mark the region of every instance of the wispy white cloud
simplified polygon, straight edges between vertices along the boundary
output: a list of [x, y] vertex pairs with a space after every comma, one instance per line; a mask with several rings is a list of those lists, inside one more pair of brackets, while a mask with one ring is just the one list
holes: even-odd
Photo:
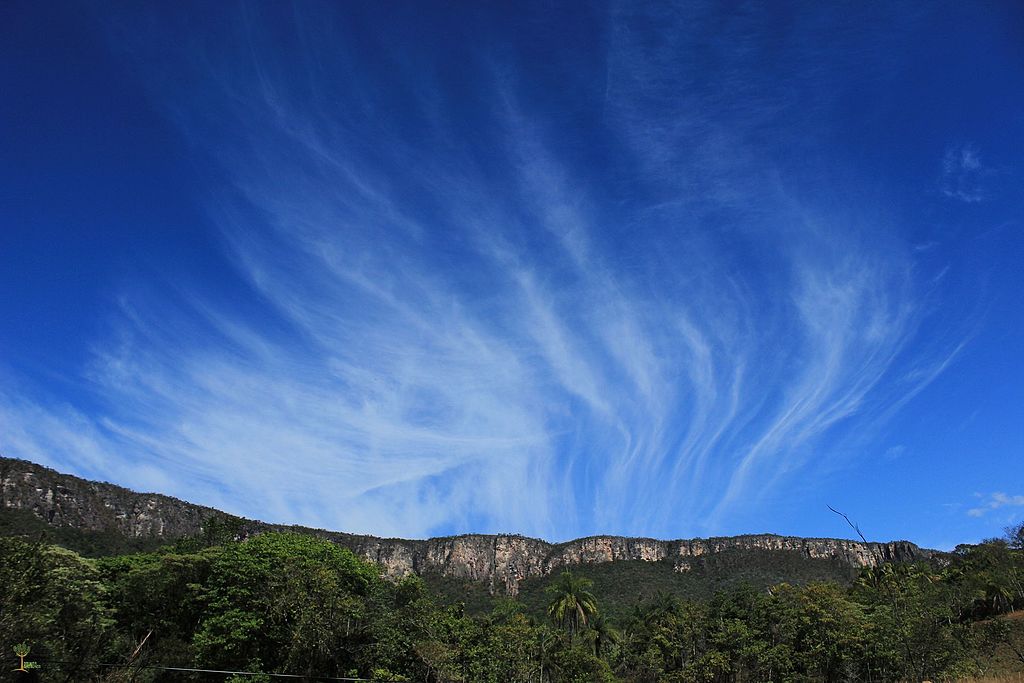
[[887, 448], [883, 454], [886, 459], [895, 460], [902, 458], [907, 453], [907, 447], [902, 444], [897, 444]]
[[993, 174], [993, 170], [983, 164], [979, 149], [970, 142], [958, 145], [950, 146], [943, 156], [939, 190], [947, 197], [969, 203], [977, 203], [987, 199], [987, 181]]
[[982, 500], [978, 506], [971, 508], [967, 510], [967, 515], [973, 517], [980, 517], [984, 516], [990, 512], [1005, 507], [1024, 507], [1024, 495], [1010, 495], [1000, 492], [996, 492], [983, 496], [979, 496]]
[[[210, 149], [228, 182], [212, 191], [208, 210], [244, 292], [236, 302], [197, 285], [122, 301], [112, 335], [96, 341], [86, 380], [93, 399], [89, 410], [6, 394], [0, 404], [6, 451], [84, 474], [170, 493], [256, 517], [357, 531], [418, 536], [441, 531], [515, 531], [557, 538], [599, 532], [678, 535], [714, 531], [829, 451], [813, 450], [836, 426], [857, 418], [859, 434], [869, 434], [892, 408], [926, 386], [950, 359], [945, 348], [906, 358], [926, 312], [921, 302], [931, 284], [916, 271], [913, 246], [830, 193], [827, 181], [806, 186], [775, 164], [773, 151], [754, 138], [792, 113], [793, 101], [758, 87], [747, 63], [759, 48], [741, 25], [731, 50], [712, 57], [749, 102], [724, 101], [674, 56], [700, 38], [700, 22], [667, 31], [652, 49], [628, 25], [637, 16], [614, 12], [602, 118], [592, 136], [608, 146], [611, 178], [595, 179], [539, 105], [518, 94], [525, 87], [485, 58], [471, 115], [419, 80], [434, 69], [393, 74], [387, 94], [352, 68], [375, 58], [350, 54], [316, 21], [294, 27], [307, 54], [299, 67], [273, 50], [258, 21], [196, 42], [178, 61], [185, 76], [153, 80], [154, 100], [169, 109], [194, 150]], [[396, 125], [385, 113], [404, 106], [412, 124]]]

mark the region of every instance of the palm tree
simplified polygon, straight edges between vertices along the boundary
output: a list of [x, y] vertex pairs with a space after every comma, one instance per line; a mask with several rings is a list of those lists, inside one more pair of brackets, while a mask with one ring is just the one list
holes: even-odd
[[1009, 587], [993, 580], [987, 583], [984, 590], [985, 600], [986, 604], [991, 607], [992, 613], [999, 614], [1012, 610], [1013, 604], [1013, 592]]
[[547, 613], [554, 623], [568, 630], [571, 635], [578, 633], [580, 629], [588, 624], [590, 618], [598, 613], [596, 599], [590, 591], [592, 583], [589, 579], [574, 577], [570, 571], [566, 570], [559, 577], [557, 581], [546, 589], [552, 599], [548, 607]]
[[603, 656], [607, 647], [619, 643], [621, 639], [621, 633], [609, 623], [602, 614], [598, 613], [591, 619], [589, 627], [594, 649], [594, 654], [599, 658]]

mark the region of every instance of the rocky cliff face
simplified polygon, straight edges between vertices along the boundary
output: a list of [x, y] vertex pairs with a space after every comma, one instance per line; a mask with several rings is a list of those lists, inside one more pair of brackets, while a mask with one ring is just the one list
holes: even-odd
[[[329, 539], [378, 564], [391, 576], [432, 573], [487, 583], [492, 592], [516, 595], [522, 579], [546, 575], [572, 565], [620, 561], [671, 562], [677, 571], [687, 571], [693, 558], [733, 550], [764, 550], [792, 552], [811, 559], [833, 559], [854, 567], [873, 566], [887, 562], [923, 560], [934, 554], [906, 541], [871, 543], [847, 540], [786, 537], [766, 534], [718, 538], [664, 541], [655, 539], [596, 536], [556, 544], [516, 535], [469, 535], [423, 540], [387, 539], [244, 520], [246, 535], [274, 529], [309, 533]], [[201, 533], [206, 520], [230, 517], [219, 511], [158, 494], [141, 494], [110, 484], [93, 482], [60, 473], [26, 461], [0, 458], [0, 508], [28, 510], [51, 525], [71, 527], [86, 531], [112, 531], [133, 537], [156, 537], [170, 540]]]
[[112, 531], [130, 537], [156, 537], [174, 539], [201, 532], [203, 520], [225, 515], [215, 509], [192, 504], [159, 494], [141, 494], [110, 484], [90, 481], [55, 471], [27, 461], [0, 457], [0, 507], [30, 511], [49, 524], [60, 527], [71, 527], [86, 531]]
[[767, 534], [717, 538], [666, 541], [653, 539], [604, 536], [583, 538], [559, 544], [513, 535], [473, 535], [417, 541], [368, 538], [354, 542], [353, 537], [337, 538], [335, 534], [325, 534], [361, 555], [383, 566], [388, 573], [395, 576], [433, 572], [446, 576], [487, 582], [492, 591], [516, 595], [521, 580], [549, 574], [574, 565], [619, 561], [668, 561], [680, 572], [689, 570], [691, 558], [734, 550], [757, 550], [788, 551], [811, 559], [834, 559], [853, 567], [874, 566], [887, 562], [912, 561], [929, 558], [933, 553], [906, 541], [871, 543], [847, 540], [788, 537]]

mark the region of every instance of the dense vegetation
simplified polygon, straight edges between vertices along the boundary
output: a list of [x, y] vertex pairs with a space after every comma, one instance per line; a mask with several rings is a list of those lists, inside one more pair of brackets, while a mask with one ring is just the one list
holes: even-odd
[[[718, 592], [744, 585], [763, 589], [785, 582], [801, 585], [814, 582], [850, 583], [858, 574], [853, 567], [838, 559], [815, 559], [796, 552], [758, 549], [731, 549], [690, 559], [688, 571], [680, 572], [672, 560], [651, 562], [638, 560], [585, 564], [573, 568], [573, 574], [591, 580], [595, 595], [600, 597], [600, 614], [622, 624], [635, 610], [657, 598], [675, 597], [685, 601], [703, 601]], [[444, 603], [463, 603], [466, 613], [477, 616], [487, 614], [495, 608], [500, 598], [490, 595], [482, 582], [430, 574], [423, 577], [428, 589]], [[552, 577], [531, 577], [521, 580], [517, 600], [528, 617], [543, 618], [549, 603], [548, 587]]]
[[143, 552], [154, 551], [167, 543], [158, 537], [132, 537], [113, 531], [88, 531], [68, 526], [55, 526], [47, 523], [30, 510], [0, 507], [0, 536], [5, 537], [13, 536], [39, 540], [73, 550], [86, 557], [97, 557], [134, 552]]
[[226, 680], [228, 675], [166, 671], [172, 667], [297, 674], [310, 677], [347, 676], [400, 681], [586, 682], [601, 681], [863, 681], [940, 680], [985, 673], [986, 654], [996, 646], [1015, 654], [1024, 670], [1024, 643], [1016, 621], [1000, 617], [1024, 606], [1024, 524], [1000, 539], [958, 548], [943, 565], [888, 565], [862, 571], [852, 582], [822, 581], [766, 587], [743, 582], [725, 586], [708, 599], [689, 599], [661, 590], [626, 610], [621, 599], [611, 616], [601, 608], [615, 582], [602, 586], [580, 573], [550, 577], [539, 606], [508, 600], [495, 601], [487, 613], [471, 615], [460, 602], [437, 598], [421, 578], [386, 581], [376, 568], [330, 542], [295, 534], [266, 534], [234, 542], [228, 528], [155, 551], [91, 559], [42, 541], [0, 537], [0, 638], [8, 671], [17, 664], [12, 647], [21, 642], [31, 647], [27, 659], [40, 667], [20, 677], [48, 681], [149, 681]]

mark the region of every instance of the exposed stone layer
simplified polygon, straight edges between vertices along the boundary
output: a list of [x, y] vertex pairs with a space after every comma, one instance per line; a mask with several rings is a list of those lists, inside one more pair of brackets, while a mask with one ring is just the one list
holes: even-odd
[[765, 534], [717, 538], [666, 541], [653, 539], [606, 536], [582, 538], [560, 544], [551, 544], [540, 540], [511, 535], [490, 536], [476, 535], [418, 541], [395, 539], [367, 539], [328, 533], [327, 537], [351, 548], [359, 554], [383, 566], [389, 574], [398, 576], [413, 573], [433, 572], [452, 577], [486, 581], [492, 590], [516, 595], [520, 580], [548, 574], [573, 565], [619, 561], [670, 561], [679, 572], [689, 570], [691, 558], [732, 550], [789, 551], [813, 559], [834, 559], [854, 567], [873, 566], [892, 561], [913, 561], [930, 557], [933, 553], [906, 541], [871, 543], [838, 539], [813, 539]]
[[[874, 543], [837, 539], [813, 539], [765, 534], [703, 539], [675, 540], [594, 536], [556, 544], [517, 535], [468, 535], [421, 540], [387, 539], [244, 520], [246, 535], [268, 530], [285, 530], [310, 533], [329, 539], [378, 564], [391, 576], [431, 573], [487, 583], [492, 591], [515, 596], [523, 579], [549, 574], [567, 566], [617, 561], [670, 561], [679, 572], [688, 570], [691, 558], [732, 550], [789, 551], [813, 559], [835, 559], [854, 567], [875, 566], [886, 562], [923, 560], [934, 554], [906, 541]], [[112, 531], [133, 537], [156, 537], [170, 540], [201, 533], [206, 519], [230, 517], [225, 513], [163, 495], [138, 493], [111, 484], [88, 481], [21, 460], [0, 458], [0, 507], [30, 511], [51, 525], [72, 527], [86, 531]]]
[[140, 494], [112, 484], [91, 481], [60, 473], [48, 468], [23, 460], [0, 458], [0, 507], [27, 510], [53, 526], [77, 528], [84, 531], [113, 531], [129, 537], [155, 537], [173, 539], [199, 533], [204, 519], [226, 515], [214, 509], [189, 503], [161, 494]]

